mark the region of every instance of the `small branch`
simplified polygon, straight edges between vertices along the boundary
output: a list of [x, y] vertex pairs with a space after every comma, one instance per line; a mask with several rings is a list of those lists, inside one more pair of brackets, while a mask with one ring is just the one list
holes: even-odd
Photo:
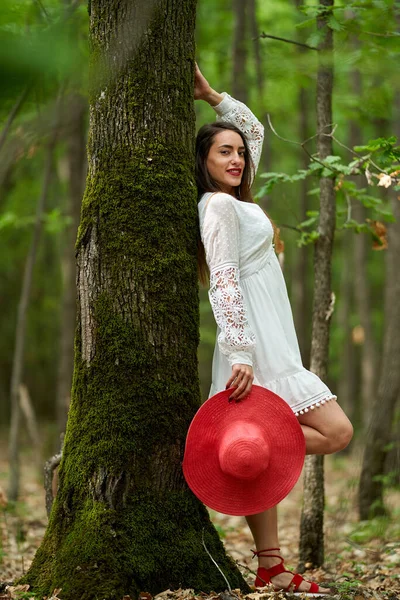
[[340, 146], [347, 150], [352, 154], [360, 159], [361, 163], [364, 160], [369, 160], [370, 163], [379, 171], [383, 173], [386, 173], [386, 171], [382, 170], [375, 162], [371, 160], [370, 155], [368, 155], [364, 157], [360, 157], [360, 155], [356, 152], [341, 142], [335, 137], [334, 136], [332, 131], [332, 134], [321, 134], [324, 135], [329, 136]]
[[[313, 50], [318, 51], [318, 48], [303, 43], [272, 35], [266, 34], [263, 31], [258, 38], [268, 38], [293, 44]], [[253, 42], [256, 38], [253, 38]]]
[[41, 444], [38, 425], [35, 413], [27, 387], [23, 384], [20, 384], [19, 389], [21, 411], [25, 418], [28, 432], [31, 439], [34, 452], [36, 465], [41, 469], [42, 464], [40, 450]]
[[278, 225], [282, 228], [289, 229], [295, 231], [299, 233], [302, 233], [302, 230], [299, 228], [298, 227], [286, 224], [280, 224]]
[[348, 223], [351, 219], [352, 214], [352, 210], [351, 201], [349, 196], [347, 192], [345, 192], [345, 196], [347, 204], [347, 216], [346, 223]]
[[44, 468], [44, 478], [45, 500], [46, 510], [48, 517], [50, 514], [55, 495], [55, 491], [53, 490], [54, 472], [61, 462], [63, 449], [64, 438], [64, 434], [61, 434], [61, 447], [60, 452], [56, 454], [46, 461]]
[[9, 131], [14, 119], [18, 113], [25, 100], [26, 99], [32, 85], [30, 82], [25, 88], [20, 96], [12, 108], [5, 124], [3, 130], [0, 135], [0, 151], [3, 146]]
[[41, 0], [36, 0], [36, 2], [44, 15], [48, 23], [51, 23], [51, 20], [47, 11]]
[[278, 134], [272, 124], [271, 119], [269, 114], [267, 114], [268, 125], [274, 134], [281, 140], [285, 142], [300, 146], [305, 152], [311, 160], [320, 164], [334, 173], [338, 172], [329, 165], [321, 161], [309, 152], [306, 147], [307, 143], [319, 136], [324, 136], [332, 138], [333, 141], [359, 159], [360, 163], [367, 159], [373, 167], [374, 166], [376, 170], [387, 175], [387, 172], [379, 167], [370, 157], [370, 155], [362, 156], [355, 151], [344, 144], [334, 136], [338, 124], [326, 124], [323, 129], [328, 127], [332, 127], [332, 131], [329, 133], [325, 133], [322, 131], [316, 133], [305, 140], [306, 141], [300, 142], [285, 138]]
[[257, 573], [253, 570], [248, 567], [248, 566], [241, 563], [237, 560], [235, 560], [235, 564], [239, 567], [240, 567], [246, 570], [250, 573], [255, 576], [257, 576]]
[[232, 589], [225, 575], [217, 563], [214, 559], [209, 551], [206, 546], [204, 539], [204, 530], [203, 528], [202, 535], [202, 543], [208, 555], [223, 577], [227, 585], [229, 591], [232, 595]]
[[391, 32], [381, 33], [375, 32], [365, 31], [361, 33], [363, 33], [374, 36], [383, 37], [385, 38], [400, 37], [400, 34], [397, 32]]
[[64, 20], [68, 20], [69, 18], [74, 12], [77, 8], [82, 2], [82, 0], [76, 0], [73, 2], [65, 8], [64, 16]]
[[[311, 154], [306, 148], [305, 145], [307, 143], [312, 139], [321, 134], [319, 132], [314, 135], [303, 142], [299, 142], [291, 140], [284, 138], [277, 133], [274, 128], [271, 121], [269, 113], [267, 115], [268, 123], [271, 129], [276, 136], [283, 141], [297, 145], [303, 148], [304, 152], [308, 155], [311, 160], [320, 164], [325, 168], [328, 168], [331, 172], [336, 173], [336, 170], [329, 165], [324, 163]], [[323, 128], [330, 126], [332, 125], [327, 125]], [[324, 134], [327, 135], [329, 134]]]

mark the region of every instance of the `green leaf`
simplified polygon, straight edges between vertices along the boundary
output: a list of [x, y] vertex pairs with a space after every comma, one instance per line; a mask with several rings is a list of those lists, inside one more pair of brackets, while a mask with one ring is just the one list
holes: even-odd
[[295, 27], [298, 29], [302, 29], [311, 26], [315, 25], [316, 21], [315, 22], [315, 18], [309, 18], [311, 19], [307, 19], [295, 25]]
[[11, 226], [15, 226], [17, 222], [18, 218], [17, 217], [14, 213], [10, 212], [7, 212], [1, 215], [0, 216], [0, 230]]
[[337, 20], [333, 14], [332, 14], [328, 17], [327, 22], [328, 25], [332, 30], [337, 31], [342, 31], [344, 28], [344, 26], [338, 21]]
[[323, 30], [322, 29], [314, 32], [309, 36], [307, 40], [307, 44], [314, 47], [318, 47], [323, 40], [325, 34]]

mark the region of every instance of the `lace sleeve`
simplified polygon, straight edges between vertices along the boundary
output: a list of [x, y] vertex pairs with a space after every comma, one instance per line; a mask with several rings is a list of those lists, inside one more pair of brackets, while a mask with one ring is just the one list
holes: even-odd
[[217, 114], [217, 120], [221, 120], [230, 122], [237, 126], [245, 135], [248, 142], [250, 152], [253, 165], [253, 169], [252, 180], [257, 171], [261, 155], [264, 136], [264, 127], [246, 105], [235, 99], [225, 92], [223, 92], [224, 99], [218, 105], [213, 107]]
[[210, 270], [210, 284], [209, 297], [216, 322], [220, 330], [218, 341], [220, 351], [227, 356], [231, 365], [238, 363], [252, 365], [252, 352], [255, 347], [255, 337], [249, 326], [247, 315], [240, 283], [238, 248], [239, 234], [239, 227], [236, 213], [232, 204], [234, 200], [228, 194], [216, 193], [211, 199], [207, 207], [202, 227], [202, 237]]

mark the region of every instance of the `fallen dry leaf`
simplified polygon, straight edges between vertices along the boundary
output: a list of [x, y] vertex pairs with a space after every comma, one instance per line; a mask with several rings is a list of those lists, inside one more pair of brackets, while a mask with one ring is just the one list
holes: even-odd
[[367, 219], [366, 221], [370, 224], [371, 228], [377, 237], [379, 238], [379, 242], [376, 240], [374, 240], [372, 248], [375, 250], [381, 250], [386, 249], [388, 245], [387, 240], [386, 233], [387, 235], [387, 229], [384, 223], [375, 220]]
[[30, 586], [29, 584], [25, 584], [23, 585], [11, 586], [7, 586], [6, 590], [8, 594], [8, 598], [13, 599], [20, 599], [21, 597], [21, 593], [26, 592], [29, 590]]
[[0, 485], [0, 507], [4, 508], [6, 507], [8, 503], [7, 496], [4, 490], [3, 490]]

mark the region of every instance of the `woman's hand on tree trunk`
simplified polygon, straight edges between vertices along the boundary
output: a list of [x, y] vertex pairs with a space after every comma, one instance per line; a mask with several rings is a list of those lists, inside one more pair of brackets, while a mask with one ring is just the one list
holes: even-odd
[[229, 401], [233, 400], [237, 402], [245, 398], [250, 393], [254, 378], [253, 370], [252, 366], [245, 364], [236, 364], [232, 366], [232, 374], [226, 385], [226, 389], [231, 387], [235, 389], [229, 398]]
[[211, 88], [210, 84], [208, 82], [201, 72], [196, 62], [195, 67], [195, 75], [194, 98], [196, 100], [203, 100], [207, 102], [212, 106], [216, 106], [218, 104], [223, 100], [223, 96]]

